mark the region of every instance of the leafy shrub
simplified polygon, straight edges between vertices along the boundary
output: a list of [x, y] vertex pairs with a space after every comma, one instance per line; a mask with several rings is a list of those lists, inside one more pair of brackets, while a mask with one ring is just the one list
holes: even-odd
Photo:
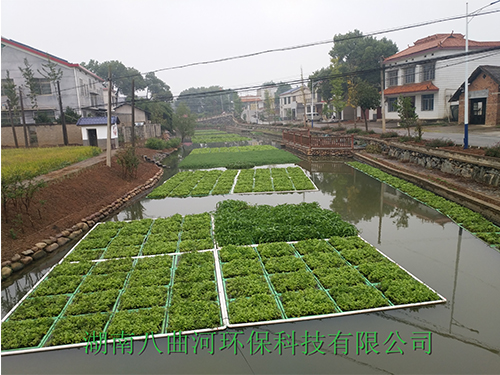
[[346, 130], [346, 134], [357, 134], [363, 131], [362, 130], [361, 128], [351, 128]]
[[416, 138], [409, 136], [403, 136], [399, 138], [399, 141], [405, 143], [403, 142], [408, 142], [415, 141], [416, 139]]
[[486, 156], [495, 157], [499, 157], [500, 159], [500, 143], [497, 143], [497, 144], [493, 146], [486, 149], [485, 154]]
[[395, 138], [399, 137], [399, 135], [398, 133], [394, 131], [390, 131], [390, 132], [383, 133], [381, 134], [381, 138]]
[[381, 147], [379, 144], [370, 144], [366, 146], [365, 151], [372, 154], [379, 154], [382, 152]]
[[166, 143], [164, 140], [157, 138], [150, 138], [146, 140], [145, 145], [146, 148], [157, 150], [162, 150], [166, 148]]
[[430, 147], [436, 147], [434, 148], [441, 147], [448, 147], [453, 146], [456, 144], [450, 139], [434, 139], [429, 142], [426, 145]]
[[135, 151], [135, 147], [127, 147], [119, 149], [116, 153], [117, 163], [121, 166], [122, 172], [122, 178], [127, 179], [131, 179], [135, 178], [137, 174], [137, 170], [140, 163], [140, 160]]

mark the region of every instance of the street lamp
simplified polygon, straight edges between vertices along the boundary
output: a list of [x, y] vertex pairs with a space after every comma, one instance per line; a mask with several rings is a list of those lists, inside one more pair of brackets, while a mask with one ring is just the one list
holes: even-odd
[[[465, 79], [464, 84], [465, 88], [464, 97], [464, 144], [463, 148], [468, 150], [468, 133], [469, 111], [468, 84], [468, 74], [469, 76], [468, 69], [468, 28], [469, 20], [468, 7], [468, 3], [466, 3], [466, 35], [465, 54], [466, 52], [465, 59]], [[489, 6], [493, 5], [500, 2], [500, 0], [496, 0], [482, 7], [471, 13], [471, 20], [476, 16], [478, 12]]]

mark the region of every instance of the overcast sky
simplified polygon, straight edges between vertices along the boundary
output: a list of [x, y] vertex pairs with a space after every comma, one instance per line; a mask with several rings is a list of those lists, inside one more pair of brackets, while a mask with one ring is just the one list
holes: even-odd
[[[1, 32], [3, 37], [17, 41], [75, 63], [87, 62], [91, 59], [99, 61], [117, 60], [144, 73], [177, 66], [317, 42], [331, 41], [336, 34], [344, 34], [357, 28], [365, 34], [466, 14], [466, 1], [458, 0], [283, 0], [85, 0], [1, 0]], [[157, 72], [157, 76], [168, 84], [174, 96], [191, 87], [205, 87], [216, 85], [232, 89], [261, 84], [271, 80], [275, 82], [299, 79], [302, 67], [304, 77], [329, 64], [329, 53], [333, 43], [289, 51], [269, 53], [243, 59]], [[437, 33], [465, 33], [466, 19], [462, 19], [376, 35], [377, 39], [385, 37], [395, 42], [401, 51], [419, 39]], [[469, 18], [469, 39], [481, 41], [500, 40], [500, 13]], [[468, 0], [470, 14], [494, 0]], [[500, 2], [483, 10], [500, 10]]]

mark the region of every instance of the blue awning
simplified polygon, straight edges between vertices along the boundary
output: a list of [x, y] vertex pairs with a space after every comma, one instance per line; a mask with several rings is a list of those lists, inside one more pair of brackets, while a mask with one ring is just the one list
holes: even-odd
[[[107, 125], [107, 121], [108, 121], [107, 117], [83, 117], [78, 120], [76, 125], [79, 126], [103, 125]], [[111, 116], [111, 123], [112, 125], [116, 124], [120, 124], [120, 119], [116, 116]]]

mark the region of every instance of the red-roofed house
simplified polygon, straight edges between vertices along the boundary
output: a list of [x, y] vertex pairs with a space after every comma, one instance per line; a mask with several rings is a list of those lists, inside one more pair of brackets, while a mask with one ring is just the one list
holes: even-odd
[[[60, 69], [63, 73], [60, 83], [62, 102], [63, 108], [70, 107], [83, 117], [92, 116], [102, 113], [106, 109], [103, 94], [104, 87], [102, 78], [83, 67], [21, 43], [1, 37], [1, 73], [2, 83], [7, 77], [7, 72], [17, 87], [23, 87], [23, 101], [25, 112], [26, 124], [35, 124], [35, 114], [43, 114], [52, 120], [60, 117], [59, 105], [55, 87], [41, 73], [49, 60], [57, 65], [56, 69]], [[20, 68], [25, 69], [25, 58], [30, 66], [38, 83], [36, 96], [37, 108], [33, 109], [30, 101], [27, 96], [28, 89], [22, 74]], [[2, 123], [9, 123], [6, 103], [7, 97], [2, 95]]]
[[[387, 120], [399, 119], [398, 114], [393, 105], [399, 96], [411, 97], [416, 108], [417, 113], [420, 119], [427, 120], [453, 119], [456, 114], [452, 114], [452, 110], [449, 101], [460, 84], [465, 80], [465, 56], [447, 58], [451, 55], [463, 54], [465, 50], [465, 38], [463, 34], [437, 34], [417, 40], [414, 45], [387, 58], [383, 62], [385, 73], [385, 110]], [[500, 65], [500, 54], [494, 54], [489, 53], [472, 54], [469, 58], [469, 71], [471, 72], [480, 65]], [[500, 47], [500, 41], [488, 42], [481, 42], [469, 40], [469, 51], [473, 52], [484, 49]]]
[[242, 96], [241, 101], [243, 106], [243, 110], [241, 116], [243, 120], [249, 123], [258, 123], [258, 119], [260, 108], [262, 105], [262, 99], [258, 96]]

